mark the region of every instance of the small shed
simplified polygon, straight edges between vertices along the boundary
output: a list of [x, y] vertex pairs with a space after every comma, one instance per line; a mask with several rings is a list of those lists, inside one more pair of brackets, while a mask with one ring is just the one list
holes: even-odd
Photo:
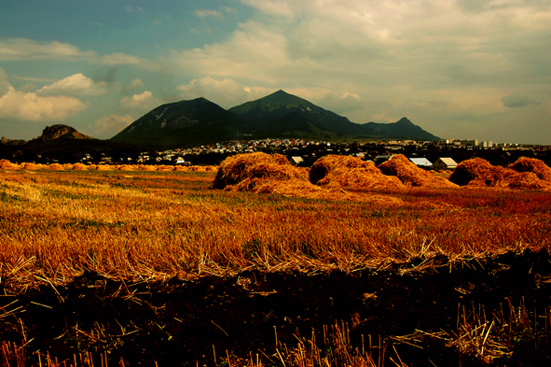
[[295, 165], [299, 165], [304, 162], [303, 158], [300, 156], [292, 156], [291, 159], [291, 163], [293, 163]]
[[432, 167], [433, 169], [440, 170], [453, 170], [457, 167], [457, 163], [451, 158], [449, 157], [445, 157], [443, 158], [438, 158], [434, 163]]
[[426, 158], [415, 157], [408, 159], [412, 162], [417, 166], [421, 168], [430, 168], [434, 165]]

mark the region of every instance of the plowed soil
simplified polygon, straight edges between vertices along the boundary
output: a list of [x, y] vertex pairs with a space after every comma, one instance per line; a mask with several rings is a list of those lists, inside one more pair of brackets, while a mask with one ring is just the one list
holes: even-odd
[[[446, 257], [430, 259], [430, 266], [421, 259], [412, 259], [408, 264], [386, 264], [377, 269], [368, 269], [350, 274], [335, 272], [318, 274], [245, 272], [234, 278], [205, 277], [195, 281], [176, 280], [125, 284], [107, 279], [94, 273], [85, 273], [64, 287], [47, 286], [15, 295], [0, 296], [0, 340], [22, 343], [26, 341], [26, 357], [29, 362], [36, 361], [39, 353], [57, 357], [58, 361], [69, 360], [86, 350], [97, 356], [105, 352], [111, 365], [117, 365], [122, 358], [127, 365], [164, 366], [187, 365], [214, 365], [213, 348], [219, 365], [227, 353], [239, 357], [260, 354], [267, 364], [275, 363], [275, 333], [281, 343], [291, 346], [296, 345], [296, 336], [310, 338], [314, 329], [318, 341], [322, 340], [323, 325], [345, 324], [350, 333], [350, 343], [356, 347], [370, 349], [377, 355], [379, 339], [389, 352], [393, 346], [404, 363], [411, 366], [482, 366], [486, 365], [529, 366], [551, 365], [550, 347], [551, 259], [546, 250], [538, 253], [506, 254], [491, 258], [450, 263]], [[506, 318], [521, 307], [531, 321], [520, 326], [532, 330], [513, 330], [515, 325], [509, 325], [508, 356], [490, 360], [456, 348], [443, 340], [429, 335], [444, 331], [450, 334], [458, 333], [460, 318], [469, 316]], [[418, 339], [399, 338], [416, 333]], [[370, 335], [373, 343], [367, 346]], [[394, 365], [387, 359], [386, 366]]]

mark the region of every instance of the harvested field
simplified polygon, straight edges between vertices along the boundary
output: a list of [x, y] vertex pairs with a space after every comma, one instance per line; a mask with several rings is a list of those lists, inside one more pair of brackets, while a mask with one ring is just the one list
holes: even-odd
[[457, 185], [444, 178], [436, 176], [418, 167], [403, 155], [394, 155], [391, 159], [383, 163], [378, 166], [382, 173], [386, 175], [398, 177], [403, 184], [407, 186], [441, 188], [457, 188]]
[[[74, 365], [132, 365], [325, 366], [390, 366], [402, 363], [409, 366], [548, 366], [551, 323], [551, 239], [551, 193], [542, 191], [470, 189], [460, 190], [419, 187], [390, 191], [340, 192], [344, 196], [308, 198], [280, 194], [211, 189], [217, 172], [102, 171], [0, 170], [0, 365], [46, 365], [48, 358]], [[358, 201], [354, 198], [378, 196], [382, 201]], [[306, 182], [321, 192], [334, 192]]]

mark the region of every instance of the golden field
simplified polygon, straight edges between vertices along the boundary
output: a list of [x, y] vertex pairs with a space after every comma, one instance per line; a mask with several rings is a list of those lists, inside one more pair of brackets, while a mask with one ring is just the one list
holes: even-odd
[[[327, 162], [319, 185], [310, 184], [307, 170], [265, 161], [258, 167], [240, 166], [243, 177], [236, 174], [230, 164], [244, 164], [236, 159], [222, 164], [220, 170], [148, 170], [137, 167], [98, 169], [66, 167], [13, 167], [0, 170], [0, 279], [5, 300], [0, 305], [6, 336], [16, 332], [28, 339], [3, 344], [4, 361], [14, 360], [18, 345], [29, 343], [33, 329], [22, 321], [29, 312], [16, 307], [13, 299], [23, 299], [25, 294], [44, 295], [48, 288], [61, 306], [68, 298], [64, 294], [77, 280], [93, 276], [103, 280], [94, 289], [116, 284], [111, 292], [101, 298], [132, 300], [141, 305], [154, 302], [139, 299], [131, 284], [204, 284], [208, 290], [221, 282], [232, 282], [224, 292], [237, 287], [255, 299], [275, 297], [276, 287], [269, 288], [256, 278], [276, 279], [292, 277], [281, 284], [317, 284], [317, 279], [340, 273], [365, 283], [366, 272], [383, 282], [382, 274], [392, 273], [397, 282], [456, 269], [493, 267], [492, 259], [509, 254], [549, 253], [551, 243], [551, 191], [512, 189], [501, 184], [489, 187], [479, 184], [460, 187], [447, 181], [451, 172], [429, 175], [407, 172], [417, 185], [384, 176], [365, 163], [349, 162], [346, 170], [335, 169]], [[57, 348], [57, 353], [72, 355], [91, 352], [107, 356], [108, 352], [126, 359], [132, 357], [116, 352], [124, 345], [113, 342], [150, 329], [131, 320], [127, 324], [117, 319], [87, 326], [67, 327], [58, 333], [65, 344], [75, 343], [69, 351]], [[512, 355], [513, 344], [493, 349], [484, 343], [492, 339], [490, 317], [480, 310], [459, 312], [461, 304], [450, 315], [462, 319], [470, 329], [467, 339], [483, 341], [482, 351], [462, 350], [465, 336], [449, 337], [447, 346], [467, 355], [479, 354], [477, 361], [491, 364], [494, 358]], [[233, 357], [234, 365], [272, 365], [265, 360], [280, 361], [278, 365], [325, 365], [319, 349], [311, 349], [312, 357], [305, 359], [300, 349], [314, 346], [312, 338], [300, 338], [298, 346], [285, 354], [276, 339], [275, 354], [255, 359], [220, 351], [217, 358], [228, 366]], [[372, 316], [362, 319], [356, 311], [344, 324], [332, 327], [342, 348], [352, 342], [344, 337], [349, 327], [361, 329]], [[371, 348], [378, 357], [349, 353], [349, 362], [358, 357], [357, 365], [381, 366], [381, 334], [390, 335], [379, 325], [379, 346]], [[545, 330], [551, 327], [551, 305], [537, 304], [523, 322], [545, 314]], [[224, 337], [233, 333], [223, 320], [204, 320], [208, 328]], [[544, 270], [538, 271], [537, 287], [548, 287], [551, 278]], [[504, 297], [511, 313], [526, 308], [516, 300]], [[360, 300], [376, 299], [380, 291], [355, 295]], [[467, 295], [474, 281], [470, 280], [455, 291]], [[337, 292], [340, 282], [327, 278], [328, 289]], [[107, 332], [111, 324], [121, 328], [115, 337]], [[265, 312], [263, 321], [267, 323], [277, 313]], [[35, 297], [30, 306], [48, 302]], [[170, 325], [158, 322], [159, 329], [166, 331]], [[506, 314], [494, 315], [498, 321], [507, 319]], [[82, 360], [67, 365], [86, 365]], [[437, 182], [435, 188], [425, 182]], [[398, 351], [392, 360], [398, 361]]]
[[452, 189], [412, 188], [391, 192], [373, 191], [356, 195], [376, 199], [356, 202], [345, 197], [335, 200], [302, 199], [286, 196], [211, 189], [216, 172], [28, 171], [21, 170], [0, 172], [0, 251], [2, 281], [15, 286], [28, 286], [45, 281], [62, 285], [87, 269], [119, 280], [156, 279], [178, 276], [184, 279], [209, 274], [223, 276], [254, 268], [269, 272], [290, 270], [315, 271], [339, 270], [352, 271], [387, 261], [405, 261], [419, 255], [444, 254], [452, 258], [475, 257], [512, 251], [549, 249], [551, 226], [551, 194], [546, 192], [490, 189]]

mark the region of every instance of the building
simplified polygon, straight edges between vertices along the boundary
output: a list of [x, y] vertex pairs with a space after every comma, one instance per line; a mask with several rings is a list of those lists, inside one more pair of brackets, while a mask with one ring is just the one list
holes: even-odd
[[445, 158], [439, 158], [433, 163], [432, 168], [438, 170], [452, 170], [456, 168], [457, 164], [453, 159], [448, 157], [443, 157]]
[[417, 166], [421, 168], [431, 168], [433, 165], [429, 160], [425, 158], [415, 157], [414, 158], [410, 158], [408, 159], [412, 162]]

